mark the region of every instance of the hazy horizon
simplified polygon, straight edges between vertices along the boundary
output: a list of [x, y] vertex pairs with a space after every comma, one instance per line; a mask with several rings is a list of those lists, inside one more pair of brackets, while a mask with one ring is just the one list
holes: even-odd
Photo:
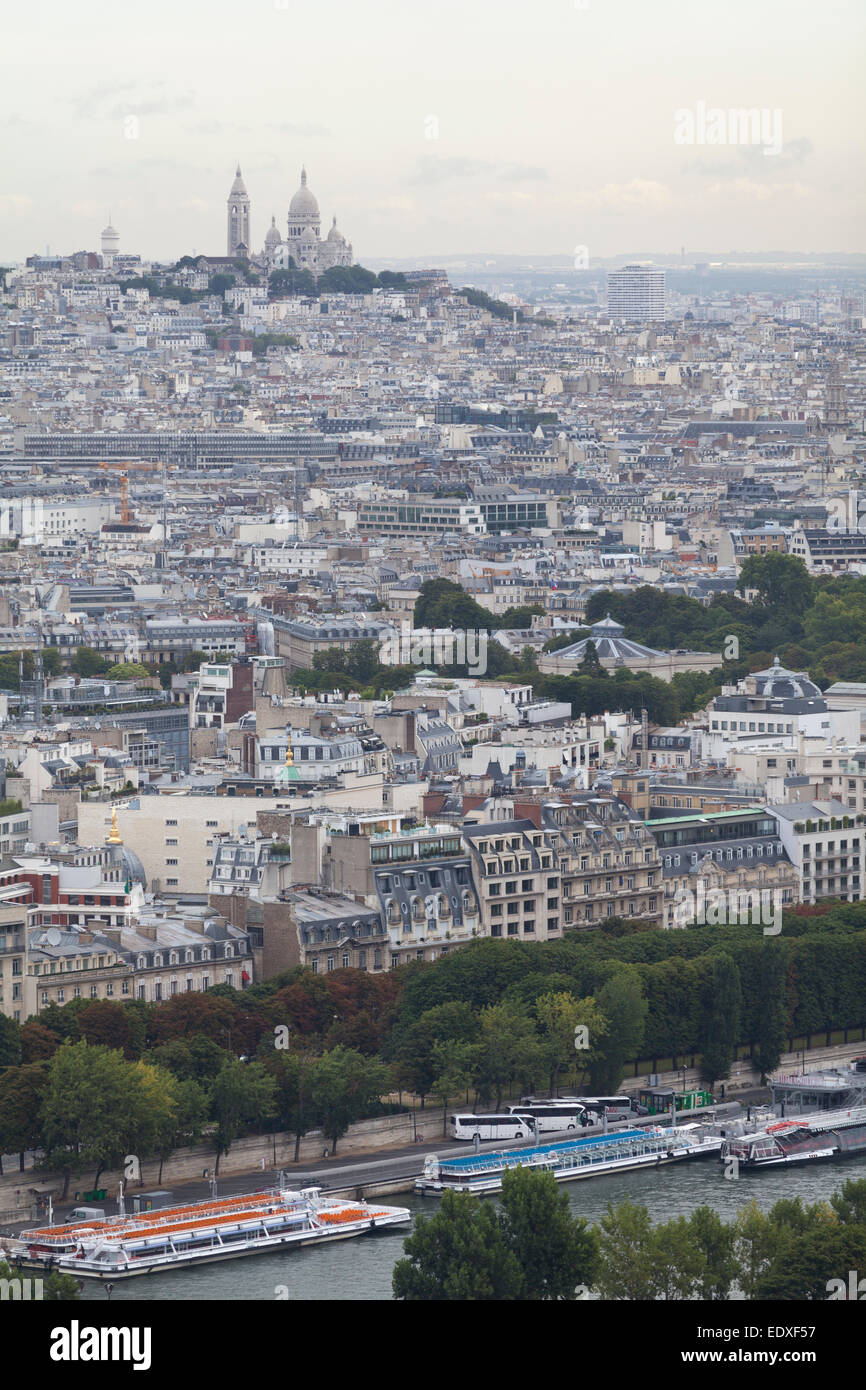
[[[787, 244], [822, 256], [866, 250], [863, 180], [863, 15], [834, 0], [824, 5], [733, 0], [725, 8], [677, 0], [544, 0], [534, 12], [512, 0], [441, 3], [409, 12], [394, 0], [374, 0], [363, 8], [337, 0], [324, 15], [287, 0], [257, 0], [243, 11], [223, 0], [190, 0], [181, 9], [153, 0], [138, 31], [131, 15], [101, 0], [83, 0], [74, 10], [49, 0], [42, 8], [18, 12], [8, 42], [0, 114], [6, 134], [5, 187], [0, 196], [0, 259], [22, 260], [34, 252], [99, 249], [99, 233], [111, 214], [123, 250], [166, 261], [187, 253], [224, 254], [226, 198], [239, 161], [251, 199], [252, 250], [259, 252], [273, 213], [281, 233], [303, 163], [320, 205], [323, 236], [335, 213], [360, 262], [488, 255], [571, 256], [583, 246], [591, 260], [631, 254], [648, 244], [697, 258], [696, 247], [764, 256]], [[766, 116], [763, 142], [707, 144], [704, 115], [757, 108]], [[697, 119], [696, 143], [681, 143], [684, 114]]]

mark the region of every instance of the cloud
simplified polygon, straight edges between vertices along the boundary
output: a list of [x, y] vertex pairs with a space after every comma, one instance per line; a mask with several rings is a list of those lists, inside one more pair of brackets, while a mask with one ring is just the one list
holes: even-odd
[[760, 175], [769, 180], [779, 173], [803, 164], [814, 154], [814, 147], [808, 138], [804, 137], [784, 143], [778, 154], [766, 156], [762, 145], [702, 147], [717, 150], [718, 157], [704, 155], [684, 166], [682, 172], [688, 176], [708, 177], [715, 180], [724, 179], [741, 180], [747, 172], [753, 177]]
[[783, 197], [801, 199], [814, 197], [814, 190], [807, 185], [799, 182], [775, 183], [767, 183], [745, 178], [732, 181], [720, 181], [708, 186], [706, 190], [706, 196], [728, 201], [732, 198], [740, 198], [746, 201], [769, 202]]
[[178, 91], [171, 89], [167, 83], [159, 81], [142, 83], [100, 83], [78, 98], [73, 104], [73, 109], [78, 119], [102, 121], [121, 118], [127, 115], [160, 115], [193, 106], [195, 98], [191, 91]]
[[642, 209], [650, 211], [667, 206], [671, 201], [671, 192], [667, 186], [657, 181], [634, 179], [626, 183], [609, 183], [596, 190], [587, 190], [577, 194], [576, 201], [579, 206], [595, 211], [608, 212], [633, 211]]
[[288, 122], [272, 123], [267, 124], [265, 128], [273, 130], [283, 134], [304, 138], [319, 138], [331, 136], [333, 132], [330, 128], [319, 124], [299, 124]]
[[19, 217], [27, 214], [34, 206], [33, 199], [27, 195], [13, 194], [0, 194], [0, 216]]
[[546, 170], [536, 166], [512, 164], [455, 156], [423, 155], [417, 160], [415, 173], [408, 181], [415, 184], [435, 184], [466, 179], [484, 179], [513, 182], [549, 179]]

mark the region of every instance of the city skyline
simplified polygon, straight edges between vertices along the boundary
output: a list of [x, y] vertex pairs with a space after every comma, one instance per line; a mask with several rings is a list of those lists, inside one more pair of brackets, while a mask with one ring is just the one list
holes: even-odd
[[[73, 14], [50, 0], [46, 11], [20, 16], [19, 41], [25, 58], [7, 71], [0, 108], [7, 133], [6, 187], [0, 197], [0, 257], [19, 261], [36, 251], [94, 249], [110, 208], [123, 248], [162, 260], [224, 249], [226, 188], [239, 162], [252, 198], [252, 242], [259, 249], [272, 216], [282, 225], [301, 165], [313, 168], [340, 225], [350, 226], [358, 260], [473, 253], [567, 255], [581, 245], [592, 259], [632, 253], [641, 245], [764, 252], [800, 248], [849, 253], [863, 249], [863, 197], [851, 172], [862, 164], [863, 103], [856, 75], [864, 22], [832, 0], [829, 6], [731, 3], [721, 29], [710, 14], [667, 2], [651, 11], [634, 0], [549, 3], [529, 20], [514, 0], [463, 8], [444, 0], [431, 12], [407, 14], [389, 0], [359, 9], [338, 3], [326, 33], [320, 19], [280, 0], [269, 0], [252, 16], [247, 59], [240, 60], [236, 13], [223, 2], [189, 5], [181, 17], [157, 0], [146, 31], [119, 43], [102, 0], [89, 0]], [[756, 112], [763, 135], [713, 129], [714, 115]]]

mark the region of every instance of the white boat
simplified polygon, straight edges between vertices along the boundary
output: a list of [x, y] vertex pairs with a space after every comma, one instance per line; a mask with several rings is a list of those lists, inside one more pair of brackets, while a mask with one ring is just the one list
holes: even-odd
[[10, 1261], [22, 1267], [53, 1270], [95, 1280], [113, 1281], [291, 1247], [329, 1243], [408, 1224], [412, 1213], [407, 1209], [322, 1196], [319, 1188], [311, 1187], [296, 1191], [280, 1189], [167, 1208], [130, 1217], [118, 1216], [102, 1221], [35, 1228], [6, 1243]]
[[425, 1158], [423, 1175], [415, 1182], [418, 1191], [434, 1194], [447, 1190], [467, 1191], [482, 1194], [500, 1191], [504, 1171], [518, 1166], [550, 1171], [557, 1181], [570, 1181], [615, 1172], [717, 1155], [723, 1141], [722, 1136], [708, 1133], [705, 1126], [685, 1125], [674, 1130], [658, 1128], [620, 1131], [560, 1143], [447, 1159], [431, 1155]]
[[786, 1165], [828, 1159], [866, 1156], [866, 1105], [846, 1110], [820, 1112], [785, 1119], [755, 1134], [727, 1139], [720, 1155], [723, 1162], [733, 1158], [747, 1168]]

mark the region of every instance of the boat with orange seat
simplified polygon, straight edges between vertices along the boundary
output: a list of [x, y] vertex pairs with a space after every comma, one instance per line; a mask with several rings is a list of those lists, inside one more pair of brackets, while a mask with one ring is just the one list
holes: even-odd
[[270, 1250], [333, 1242], [410, 1223], [410, 1210], [322, 1196], [320, 1187], [310, 1187], [295, 1191], [282, 1187], [261, 1192], [190, 1204], [92, 1222], [34, 1228], [9, 1241], [9, 1258], [22, 1268], [53, 1269], [89, 1279], [114, 1281], [202, 1263], [216, 1262]]

